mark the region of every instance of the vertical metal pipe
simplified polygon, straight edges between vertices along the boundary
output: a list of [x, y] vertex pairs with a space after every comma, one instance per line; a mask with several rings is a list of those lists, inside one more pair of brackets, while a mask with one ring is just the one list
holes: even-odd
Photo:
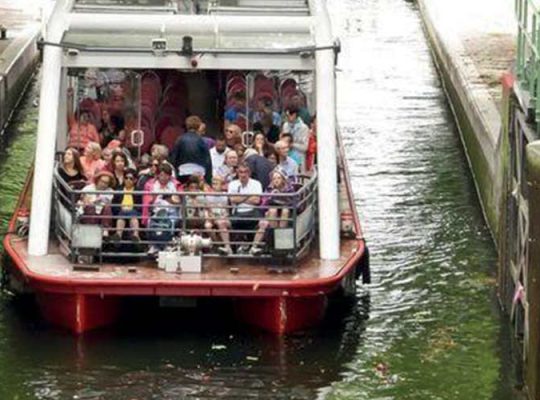
[[[62, 49], [58, 47], [46, 46], [44, 50], [44, 56], [42, 70], [42, 82], [41, 86], [38, 127], [32, 197], [28, 251], [31, 256], [39, 256], [46, 255], [48, 251], [50, 218], [51, 212], [54, 159], [55, 154], [58, 116], [58, 104], [60, 97]], [[55, 6], [55, 11], [46, 40], [60, 41], [63, 31], [63, 21], [62, 16], [67, 2], [59, 0]]]
[[[319, 231], [320, 253], [321, 258], [327, 260], [337, 260], [340, 255], [340, 247], [339, 226], [340, 218], [338, 206], [337, 167], [336, 114], [336, 93], [334, 64], [335, 58], [334, 51], [330, 50], [321, 50], [316, 52], [316, 78], [317, 130], [318, 134], [317, 147], [319, 186], [318, 190], [319, 204], [319, 223], [324, 224], [324, 228], [320, 227]], [[333, 43], [330, 27], [330, 19], [322, 0], [310, 0], [312, 14], [315, 18], [316, 28], [316, 46], [327, 46]]]

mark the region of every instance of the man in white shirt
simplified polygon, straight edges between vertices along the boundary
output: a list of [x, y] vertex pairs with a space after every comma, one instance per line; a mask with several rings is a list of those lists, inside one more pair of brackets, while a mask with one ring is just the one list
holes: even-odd
[[293, 138], [293, 142], [291, 145], [291, 151], [296, 152], [298, 160], [301, 162], [299, 166], [303, 170], [309, 139], [309, 129], [308, 127], [299, 116], [299, 113], [297, 108], [293, 106], [289, 106], [286, 110], [286, 118], [287, 118], [282, 127], [282, 133], [290, 133]]
[[[250, 177], [251, 173], [249, 166], [243, 162], [237, 169], [238, 179], [231, 181], [228, 186], [229, 200], [234, 207], [232, 221], [233, 230], [253, 230], [253, 233], [262, 215], [260, 209], [256, 207], [260, 204], [260, 196], [262, 193], [262, 186], [260, 182]], [[239, 246], [238, 253], [244, 253], [248, 250], [249, 246]], [[247, 243], [251, 243], [253, 234], [250, 234]]]
[[217, 171], [224, 163], [225, 155], [229, 149], [226, 145], [225, 136], [221, 135], [216, 138], [215, 146], [210, 149], [210, 154], [212, 163], [213, 175], [217, 175]]

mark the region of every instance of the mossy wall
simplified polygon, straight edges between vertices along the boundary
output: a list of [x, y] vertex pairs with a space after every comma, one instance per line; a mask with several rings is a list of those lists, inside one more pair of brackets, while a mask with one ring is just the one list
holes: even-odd
[[459, 128], [460, 135], [474, 180], [481, 206], [496, 246], [500, 227], [500, 220], [503, 189], [503, 164], [502, 160], [503, 148], [502, 132], [490, 132], [491, 127], [485, 123], [485, 118], [479, 105], [474, 103], [474, 99], [468, 95], [469, 86], [464, 79], [463, 74], [460, 70], [460, 62], [450, 53], [441, 39], [426, 11], [423, 1], [419, 0], [418, 3], [430, 47], [446, 93], [457, 124]]

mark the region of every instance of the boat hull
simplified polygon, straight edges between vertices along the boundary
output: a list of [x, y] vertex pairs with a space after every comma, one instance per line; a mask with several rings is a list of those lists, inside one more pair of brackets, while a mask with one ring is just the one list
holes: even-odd
[[[327, 295], [318, 296], [294, 297], [237, 298], [234, 302], [234, 313], [237, 321], [243, 324], [254, 326], [265, 331], [281, 335], [305, 329], [318, 325], [324, 317], [327, 305]], [[94, 295], [55, 293], [41, 293], [36, 293], [36, 299], [44, 320], [53, 326], [64, 328], [76, 334], [81, 334], [85, 332], [115, 324], [122, 314], [122, 296], [108, 296], [102, 297]]]
[[37, 292], [36, 299], [41, 312], [44, 319], [52, 325], [64, 328], [69, 330], [76, 334], [80, 334], [87, 331], [113, 324], [118, 318], [120, 314], [121, 298], [116, 296], [107, 296], [103, 297], [94, 295], [55, 293]]
[[327, 305], [327, 295], [318, 295], [320, 296], [298, 297], [288, 297], [250, 298], [237, 299], [235, 303], [235, 312], [238, 320], [246, 324], [252, 325], [267, 331], [278, 334], [285, 334], [305, 329], [317, 325], [324, 317]]

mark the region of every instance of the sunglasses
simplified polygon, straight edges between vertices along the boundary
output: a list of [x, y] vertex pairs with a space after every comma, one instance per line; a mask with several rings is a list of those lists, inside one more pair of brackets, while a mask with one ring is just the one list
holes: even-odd
[[159, 167], [159, 163], [152, 163], [152, 165], [151, 163], [152, 167]]
[[124, 178], [127, 180], [134, 180], [135, 178], [134, 176], [130, 175], [129, 175]]

